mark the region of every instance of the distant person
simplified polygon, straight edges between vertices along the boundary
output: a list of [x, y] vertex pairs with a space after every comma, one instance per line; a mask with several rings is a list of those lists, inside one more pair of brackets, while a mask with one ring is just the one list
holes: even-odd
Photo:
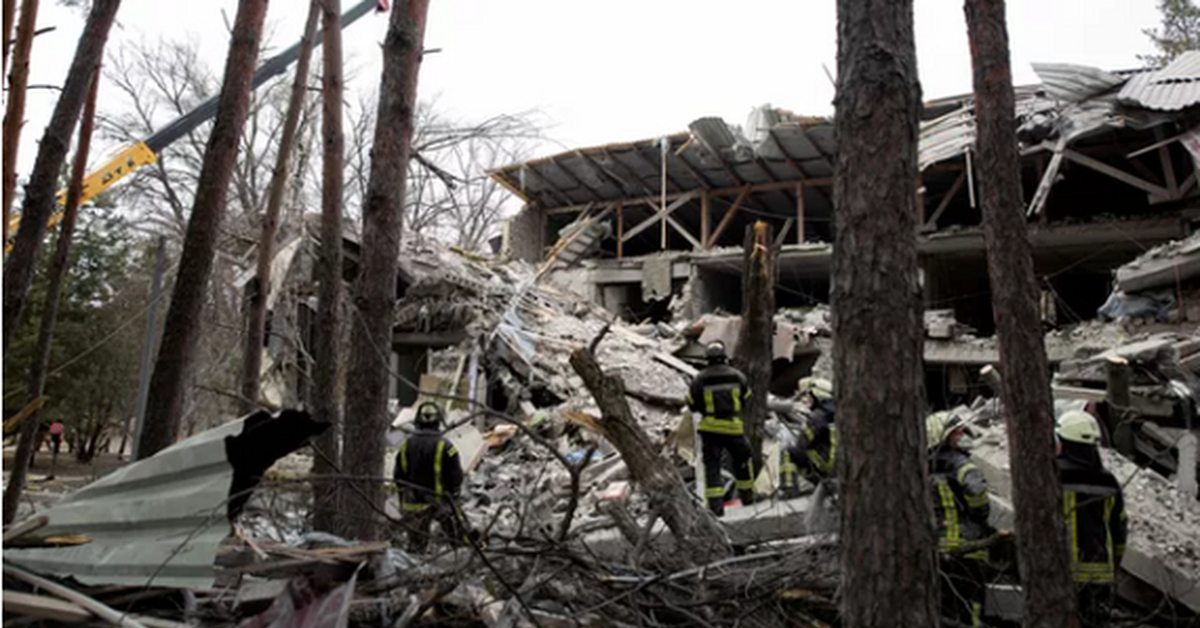
[[752, 504], [755, 500], [753, 485], [754, 473], [750, 444], [744, 433], [742, 414], [745, 403], [751, 393], [745, 374], [729, 365], [724, 343], [714, 342], [706, 347], [705, 354], [708, 365], [695, 376], [686, 399], [689, 409], [702, 415], [698, 427], [705, 470], [706, 501], [711, 511], [718, 516], [724, 515], [724, 487], [721, 475], [722, 453], [728, 452], [733, 462], [736, 490], [743, 504]]
[[418, 406], [414, 424], [416, 432], [401, 443], [395, 460], [394, 479], [399, 490], [401, 510], [405, 516], [408, 533], [408, 550], [416, 553], [423, 552], [428, 546], [432, 524], [437, 521], [443, 532], [456, 544], [462, 544], [466, 541], [467, 527], [458, 510], [455, 500], [461, 491], [464, 475], [458, 451], [453, 444], [442, 436], [443, 414], [439, 406], [431, 402], [425, 402]]
[[836, 411], [832, 382], [822, 378], [806, 378], [799, 382], [810, 407], [810, 414], [802, 420], [796, 442], [783, 449], [780, 471], [782, 492], [785, 497], [794, 497], [800, 494], [799, 478], [803, 478], [815, 487], [836, 474], [837, 430], [835, 421]]
[[957, 414], [938, 412], [929, 416], [926, 421], [931, 483], [939, 534], [938, 545], [942, 576], [942, 611], [969, 626], [980, 626], [985, 590], [986, 550], [956, 554], [965, 542], [984, 540], [992, 531], [988, 521], [990, 510], [987, 483], [982, 473], [970, 460], [968, 452], [971, 443], [964, 431], [965, 423]]
[[65, 425], [60, 421], [56, 419], [51, 422], [49, 429], [49, 433], [51, 444], [52, 455], [57, 456], [60, 450], [65, 431]]
[[1104, 468], [1099, 451], [1101, 432], [1097, 419], [1085, 411], [1066, 411], [1059, 417], [1056, 427], [1059, 477], [1062, 491], [1062, 508], [1071, 549], [1073, 579], [1076, 585], [1078, 610], [1084, 626], [1103, 626], [1111, 612], [1115, 586], [1115, 575], [1125, 553], [1127, 537], [1127, 521], [1121, 486], [1114, 476]]

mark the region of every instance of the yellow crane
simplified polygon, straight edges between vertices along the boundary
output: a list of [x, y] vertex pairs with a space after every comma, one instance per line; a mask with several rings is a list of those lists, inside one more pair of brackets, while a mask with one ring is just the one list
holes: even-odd
[[[218, 96], [213, 96], [144, 140], [124, 148], [106, 163], [86, 176], [82, 184], [81, 205], [103, 192], [139, 168], [156, 162], [158, 154], [177, 140], [214, 117], [216, 113]], [[298, 57], [301, 43], [297, 43], [264, 62], [252, 76], [252, 90], [257, 88], [271, 78], [283, 73]], [[341, 15], [340, 27], [344, 29], [374, 8], [380, 11], [386, 10], [388, 5], [384, 0], [364, 0]], [[60, 207], [48, 220], [47, 231], [54, 229], [64, 216], [61, 207], [66, 203], [66, 190], [60, 190], [56, 196]], [[8, 239], [5, 243], [4, 254], [9, 253], [20, 223], [20, 214], [14, 213], [9, 220]], [[315, 45], [321, 44], [321, 35], [319, 31], [315, 37]]]

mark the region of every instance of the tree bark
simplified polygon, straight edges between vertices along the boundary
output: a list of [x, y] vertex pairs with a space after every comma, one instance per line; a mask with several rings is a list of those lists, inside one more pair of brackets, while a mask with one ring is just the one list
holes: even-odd
[[328, 421], [332, 427], [316, 438], [316, 446], [325, 455], [314, 457], [313, 472], [317, 479], [314, 483], [313, 529], [337, 532], [336, 508], [341, 499], [338, 484], [320, 477], [336, 473], [341, 463], [341, 398], [339, 388], [342, 361], [340, 356], [342, 291], [342, 229], [343, 163], [344, 159], [342, 41], [339, 21], [341, 0], [322, 0], [323, 38], [322, 139], [323, 160], [321, 242], [316, 272], [318, 276], [318, 309], [316, 317], [313, 411], [315, 421]]
[[1004, 0], [966, 0], [964, 5], [971, 48], [976, 106], [977, 142], [981, 201], [995, 324], [999, 346], [1003, 406], [1005, 410], [1011, 456], [1018, 551], [1024, 601], [1024, 626], [1050, 628], [1070, 625], [1074, 597], [1065, 534], [1060, 511], [1060, 495], [1055, 458], [1053, 405], [1038, 303], [1039, 295], [1024, 215]]
[[[16, 185], [16, 171], [21, 131], [24, 123], [24, 114], [31, 53], [39, 4], [38, 0], [23, 0], [13, 53], [14, 65], [9, 79], [7, 95], [8, 100], [3, 125], [3, 177], [2, 181], [3, 221], [3, 242], [8, 243], [9, 229], [9, 218]], [[15, 0], [4, 0], [4, 67], [7, 74], [9, 52], [8, 42]]]
[[658, 454], [649, 437], [635, 419], [626, 401], [623, 381], [617, 376], [605, 374], [589, 348], [579, 348], [570, 355], [570, 364], [583, 380], [602, 412], [601, 429], [604, 437], [616, 447], [627, 466], [631, 476], [648, 496], [652, 512], [660, 515], [672, 533], [681, 551], [677, 554], [690, 564], [703, 564], [732, 554], [728, 540], [712, 515], [694, 499], [672, 465]]
[[746, 228], [744, 248], [742, 324], [738, 342], [738, 360], [749, 382], [752, 394], [742, 414], [753, 456], [753, 467], [756, 471], [763, 468], [762, 451], [763, 428], [768, 414], [767, 402], [772, 372], [775, 296], [776, 261], [772, 227], [760, 220]]
[[938, 617], [933, 517], [925, 462], [922, 309], [915, 236], [917, 224], [917, 146], [920, 97], [914, 46], [912, 0], [838, 0], [839, 38], [835, 130], [838, 147], [835, 169], [835, 241], [832, 274], [832, 300], [835, 383], [838, 391], [839, 471], [842, 481], [842, 619], [846, 628], [936, 626]]
[[[49, 367], [54, 328], [61, 299], [63, 283], [69, 268], [71, 246], [76, 223], [94, 124], [99, 81], [98, 70], [94, 75], [79, 134], [79, 142], [73, 165], [64, 214], [48, 276], [48, 289], [33, 361], [30, 369], [27, 399], [30, 404], [44, 395], [47, 374]], [[25, 484], [28, 465], [33, 452], [41, 420], [41, 409], [37, 410], [22, 424], [10, 479], [3, 496], [3, 523], [7, 524], [13, 522]]]
[[[55, 207], [59, 173], [65, 161], [72, 134], [96, 70], [96, 59], [102, 58], [108, 34], [120, 4], [120, 0], [95, 0], [80, 38], [71, 66], [49, 123], [41, 140], [24, 199], [21, 223], [10, 255], [4, 267], [3, 284], [3, 346], [5, 351], [23, 313], [47, 222]], [[16, 141], [16, 136], [8, 136], [6, 127], [5, 145]], [[14, 125], [20, 120], [12, 119]]]
[[244, 340], [239, 408], [240, 414], [247, 415], [258, 408], [267, 305], [271, 279], [271, 265], [273, 261], [279, 216], [287, 186], [291, 157], [295, 149], [297, 132], [305, 98], [310, 61], [314, 44], [319, 6], [315, 0], [311, 4], [301, 42], [288, 105], [281, 133], [276, 162], [272, 175], [266, 209], [264, 213], [259, 243], [255, 277], [248, 288], [247, 325]]
[[3, 0], [2, 19], [3, 41], [0, 43], [3, 47], [3, 73], [7, 75], [10, 49], [9, 42], [12, 38], [13, 24], [16, 13], [16, 0]]
[[152, 378], [145, 422], [138, 446], [138, 458], [143, 459], [172, 444], [177, 436], [183, 403], [186, 374], [195, 352], [202, 326], [201, 315], [226, 202], [226, 194], [238, 156], [238, 144], [247, 115], [251, 91], [251, 83], [267, 7], [267, 0], [240, 0], [234, 26], [215, 120], [207, 146], [179, 263], [175, 286], [164, 324], [164, 330]]
[[397, 271], [418, 78], [429, 0], [400, 0], [394, 3], [383, 47], [384, 58], [369, 179], [362, 212], [361, 274], [357, 280], [355, 300], [356, 318], [351, 325], [351, 350], [346, 398], [345, 433], [354, 435], [343, 446], [344, 472], [354, 477], [360, 491], [343, 490], [340, 514], [347, 518], [346, 536], [367, 540], [379, 539], [382, 531], [379, 515], [385, 501], [382, 480], [385, 431], [388, 425], [387, 402]]

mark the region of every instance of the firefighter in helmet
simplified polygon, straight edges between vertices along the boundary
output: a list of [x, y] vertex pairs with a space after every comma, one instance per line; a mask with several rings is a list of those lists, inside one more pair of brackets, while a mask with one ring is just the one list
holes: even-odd
[[1057, 462], [1062, 493], [1062, 506], [1071, 548], [1072, 572], [1077, 592], [1080, 618], [1085, 626], [1103, 625], [1109, 613], [1113, 599], [1115, 576], [1125, 552], [1127, 536], [1127, 522], [1121, 486], [1114, 476], [1104, 468], [1099, 451], [1101, 431], [1097, 420], [1084, 410], [1065, 411], [1057, 420], [1056, 429], [1058, 456]]
[[705, 470], [706, 501], [713, 513], [719, 516], [724, 515], [724, 488], [721, 476], [721, 462], [723, 453], [727, 452], [732, 460], [738, 496], [745, 505], [755, 501], [753, 485], [755, 476], [750, 445], [744, 433], [742, 414], [747, 400], [751, 394], [745, 375], [729, 364], [723, 342], [713, 342], [706, 347], [705, 354], [708, 365], [695, 376], [686, 399], [690, 409], [701, 415], [698, 427]]
[[464, 475], [458, 452], [452, 443], [442, 435], [443, 415], [439, 406], [431, 402], [425, 402], [418, 406], [414, 422], [415, 432], [400, 444], [395, 463], [394, 478], [400, 495], [401, 509], [405, 516], [408, 530], [410, 551], [421, 552], [427, 547], [433, 522], [437, 521], [442, 530], [457, 544], [465, 539], [466, 527], [455, 502], [461, 490]]
[[798, 382], [809, 402], [810, 412], [800, 423], [796, 441], [791, 445], [784, 448], [781, 454], [780, 483], [784, 497], [794, 497], [800, 494], [799, 477], [803, 478], [814, 486], [836, 474], [837, 428], [835, 422], [836, 410], [832, 383], [824, 378], [808, 377]]
[[983, 550], [961, 554], [957, 552], [965, 543], [984, 539], [992, 532], [988, 521], [990, 506], [986, 480], [981, 472], [971, 461], [968, 453], [970, 441], [964, 430], [965, 422], [959, 415], [948, 412], [938, 412], [927, 417], [926, 424], [931, 481], [939, 533], [938, 546], [942, 573], [942, 604], [945, 613], [968, 625], [977, 626], [981, 623], [987, 553]]

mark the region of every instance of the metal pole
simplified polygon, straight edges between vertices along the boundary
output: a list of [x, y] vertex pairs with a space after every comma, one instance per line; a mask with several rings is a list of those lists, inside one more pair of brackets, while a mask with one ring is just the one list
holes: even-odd
[[137, 402], [134, 436], [132, 446], [131, 459], [136, 461], [146, 411], [157, 330], [157, 315], [162, 289], [162, 281], [165, 263], [165, 238], [160, 235], [155, 256], [155, 268], [153, 277], [141, 365]]

